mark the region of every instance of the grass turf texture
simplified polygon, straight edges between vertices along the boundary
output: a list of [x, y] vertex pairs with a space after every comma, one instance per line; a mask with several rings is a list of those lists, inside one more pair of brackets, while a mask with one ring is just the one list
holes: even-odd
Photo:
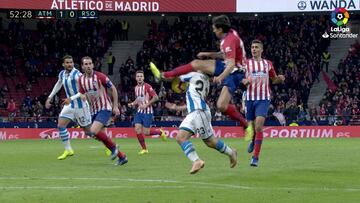
[[188, 175], [191, 164], [173, 139], [163, 143], [158, 139], [146, 139], [150, 154], [141, 156], [137, 155], [139, 145], [136, 139], [117, 139], [116, 141], [127, 154], [130, 162], [123, 166], [116, 166], [105, 155], [105, 151], [100, 142], [92, 140], [72, 140], [72, 144], [76, 155], [60, 162], [56, 158], [63, 150], [63, 146], [60, 140], [27, 140], [5, 141], [0, 142], [0, 203], [14, 202], [18, 203], [23, 202], [52, 202], [77, 202], [143, 202], [148, 203], [171, 202], [197, 202], [320, 202], [359, 202], [360, 196], [360, 153], [359, 149], [360, 139], [265, 139], [262, 154], [258, 168], [249, 167], [250, 156], [246, 151], [246, 143], [239, 139], [224, 139], [225, 143], [238, 149], [238, 166], [234, 169], [230, 169], [228, 158], [214, 150], [208, 148], [198, 139], [191, 139], [200, 157], [206, 162], [205, 168], [195, 175]]

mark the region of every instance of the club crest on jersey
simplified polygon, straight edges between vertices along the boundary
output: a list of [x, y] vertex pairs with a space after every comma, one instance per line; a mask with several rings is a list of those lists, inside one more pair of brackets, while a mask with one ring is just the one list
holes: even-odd
[[225, 52], [231, 52], [232, 51], [231, 47], [226, 47], [225, 50]]

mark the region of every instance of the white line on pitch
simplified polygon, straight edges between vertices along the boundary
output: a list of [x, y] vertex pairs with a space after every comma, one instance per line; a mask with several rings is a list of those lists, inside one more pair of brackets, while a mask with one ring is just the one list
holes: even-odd
[[[272, 188], [264, 187], [250, 186], [238, 185], [226, 184], [214, 183], [202, 182], [180, 181], [175, 180], [153, 179], [135, 179], [131, 178], [127, 179], [115, 178], [90, 177], [0, 177], [0, 180], [28, 180], [32, 181], [43, 180], [66, 180], [71, 181], [75, 180], [96, 181], [116, 181], [139, 182], [148, 182], [167, 183], [171, 183], [193, 185], [201, 185], [206, 187], [227, 188], [241, 189], [250, 190], [301, 190], [306, 191], [310, 190], [325, 191], [341, 191], [356, 192], [360, 192], [360, 188], [334, 188], [322, 187], [318, 188], [288, 187], [270, 187]], [[123, 186], [97, 186], [100, 187], [104, 187], [104, 189], [113, 187], [125, 188], [129, 188], [132, 186]], [[28, 187], [18, 187], [18, 189], [24, 188], [31, 188], [32, 186]], [[6, 187], [8, 188], [12, 186], [1, 186], [0, 184], [0, 188]], [[147, 188], [155, 188], [156, 186], [152, 186], [146, 187]], [[157, 186], [159, 187], [166, 187], [170, 188], [171, 186]], [[75, 186], [75, 188], [82, 188], [82, 186]], [[65, 189], [70, 187], [66, 187], [59, 186]], [[184, 186], [178, 186], [181, 187], [186, 187]], [[13, 187], [17, 188], [16, 186]], [[33, 187], [36, 188], [37, 186]], [[52, 188], [51, 186], [48, 187]], [[41, 188], [41, 186], [38, 187]]]

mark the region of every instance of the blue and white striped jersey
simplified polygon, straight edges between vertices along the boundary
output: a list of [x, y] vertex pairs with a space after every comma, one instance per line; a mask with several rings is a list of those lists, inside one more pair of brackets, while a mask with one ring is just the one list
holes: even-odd
[[190, 72], [190, 73], [183, 75], [180, 76], [180, 80], [184, 82], [189, 82], [189, 85], [186, 92], [186, 101], [188, 114], [196, 110], [205, 110], [203, 111], [209, 110], [209, 108], [205, 101], [205, 99], [208, 94], [210, 85], [209, 84], [209, 77], [206, 75], [202, 73], [198, 72]]
[[[59, 80], [61, 80], [66, 93], [67, 97], [68, 98], [78, 93], [79, 91], [79, 86], [78, 81], [79, 77], [83, 74], [80, 71], [75, 68], [73, 68], [70, 73], [68, 73], [64, 70], [62, 70], [59, 74]], [[71, 101], [71, 107], [74, 108], [82, 108], [83, 106], [83, 104], [81, 98], [77, 98], [76, 100]]]
[[[66, 93], [67, 98], [69, 98], [74, 95], [76, 95], [79, 91], [79, 86], [78, 81], [79, 77], [83, 74], [80, 71], [75, 68], [73, 68], [70, 73], [68, 73], [64, 70], [61, 71], [58, 76], [58, 80], [49, 96], [51, 99], [61, 88], [61, 86], [63, 86]], [[80, 97], [74, 100], [70, 103], [71, 108], [83, 108], [84, 104]]]

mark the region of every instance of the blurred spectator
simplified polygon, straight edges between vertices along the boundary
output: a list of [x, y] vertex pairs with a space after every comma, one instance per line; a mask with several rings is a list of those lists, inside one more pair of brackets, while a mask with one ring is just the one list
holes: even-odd
[[121, 31], [122, 37], [121, 35], [121, 40], [128, 40], [128, 34], [130, 26], [128, 22], [129, 21], [123, 20], [121, 23]]
[[25, 88], [22, 82], [21, 81], [17, 83], [16, 88], [16, 92], [18, 92], [20, 90], [25, 90]]
[[112, 55], [112, 51], [111, 53], [110, 51], [107, 57], [108, 71], [108, 75], [113, 75], [113, 68], [116, 61], [116, 60], [115, 56]]
[[331, 54], [327, 51], [329, 50], [325, 50], [322, 54], [321, 68], [323, 71], [324, 65], [325, 67], [326, 72], [328, 72], [329, 62], [330, 62]]
[[16, 115], [16, 109], [17, 111], [16, 106], [16, 104], [14, 100], [12, 99], [11, 99], [7, 106], [7, 108], [9, 120], [12, 120], [9, 118], [14, 118]]

